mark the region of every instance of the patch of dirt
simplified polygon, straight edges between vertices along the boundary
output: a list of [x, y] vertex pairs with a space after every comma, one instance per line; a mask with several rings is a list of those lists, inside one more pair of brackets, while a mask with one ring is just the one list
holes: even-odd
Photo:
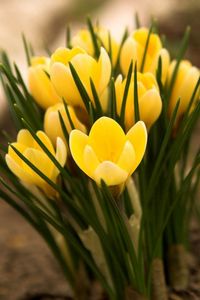
[[1, 200], [0, 201], [0, 300], [47, 300], [54, 299], [58, 300], [67, 299], [66, 295], [72, 295], [66, 281], [56, 262], [45, 243], [35, 231], [10, 207]]

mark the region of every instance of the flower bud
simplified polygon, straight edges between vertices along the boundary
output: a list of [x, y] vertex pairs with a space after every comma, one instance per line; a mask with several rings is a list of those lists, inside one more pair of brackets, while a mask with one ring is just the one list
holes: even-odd
[[[171, 95], [169, 101], [169, 110], [168, 108], [169, 116], [171, 117], [175, 108], [177, 102], [180, 98], [180, 102], [175, 123], [175, 127], [176, 127], [183, 116], [187, 109], [193, 94], [196, 85], [199, 79], [200, 74], [199, 69], [191, 65], [192, 64], [188, 61], [184, 60], [183, 62], [182, 60], [179, 66], [175, 81], [172, 88]], [[170, 66], [169, 69], [167, 82], [169, 87], [173, 74], [174, 69], [177, 61], [173, 61]], [[200, 89], [198, 89], [194, 98], [193, 104], [190, 111], [191, 111], [195, 108], [196, 102], [199, 97], [200, 93]]]
[[101, 52], [98, 60], [96, 60], [91, 56], [86, 53], [83, 49], [77, 47], [72, 49], [62, 48], [57, 49], [51, 58], [51, 67], [50, 74], [52, 82], [54, 85], [59, 96], [65, 99], [68, 104], [75, 107], [80, 107], [85, 108], [84, 103], [74, 80], [69, 66], [69, 61], [73, 65], [91, 100], [94, 102], [91, 88], [90, 83], [90, 79], [92, 79], [96, 89], [98, 96], [100, 97], [107, 87], [109, 83], [111, 72], [111, 65], [109, 57], [107, 53], [104, 48], [101, 48]]
[[54, 87], [51, 82], [49, 76], [48, 78], [49, 66], [50, 61], [48, 58], [44, 57], [33, 57], [31, 60], [31, 65], [28, 70], [28, 81], [30, 92], [33, 97], [38, 104], [40, 106], [44, 109], [45, 109], [61, 101], [60, 97], [57, 94]]
[[[160, 96], [159, 91], [155, 77], [150, 73], [141, 74], [143, 73], [137, 73], [138, 102], [139, 108], [140, 118], [145, 124], [148, 130], [152, 125], [158, 118], [161, 112], [162, 106], [162, 101]], [[135, 122], [134, 94], [134, 74], [132, 74], [131, 81], [129, 87], [126, 103], [125, 112], [125, 125], [127, 130], [132, 127]], [[117, 109], [119, 115], [120, 113], [127, 79], [122, 80], [122, 76], [120, 74], [115, 81], [116, 98], [117, 102]]]
[[[70, 122], [68, 117], [63, 103], [59, 103], [55, 105], [48, 108], [45, 114], [44, 121], [44, 130], [45, 132], [51, 140], [54, 145], [56, 145], [57, 136], [58, 137], [62, 138], [63, 141], [65, 141], [65, 136], [63, 132], [62, 127], [60, 122], [59, 113], [59, 111], [61, 115], [63, 120], [66, 127], [67, 132], [70, 133], [72, 129]], [[72, 121], [75, 128], [78, 129], [83, 132], [86, 132], [86, 129], [84, 125], [79, 121], [75, 113], [73, 108], [70, 106], [68, 106], [68, 111]]]
[[[155, 76], [158, 66], [159, 56], [161, 59], [162, 65], [162, 69], [161, 80], [163, 84], [165, 83], [170, 59], [168, 51], [166, 49], [162, 48], [162, 44], [160, 39], [158, 35], [154, 33], [151, 33], [150, 36], [144, 62], [144, 65], [143, 63], [143, 59], [145, 52], [146, 45], [148, 37], [149, 31], [147, 28], [141, 28], [134, 31], [131, 36], [127, 38], [123, 45], [121, 52], [120, 59], [120, 63], [123, 74], [127, 76], [128, 70], [132, 60], [134, 64], [137, 63], [137, 67], [139, 71], [144, 72], [152, 72]], [[142, 70], [142, 63], [143, 65], [143, 70]]]
[[[104, 47], [109, 54], [110, 50], [110, 43], [111, 45], [111, 53], [112, 58], [111, 59], [113, 66], [115, 66], [117, 61], [119, 50], [119, 44], [110, 33], [109, 30], [102, 27], [96, 27], [95, 30], [95, 35], [96, 33], [98, 43]], [[76, 47], [78, 46], [86, 50], [86, 51], [89, 55], [94, 56], [95, 54], [94, 46], [92, 40], [91, 33], [87, 30], [80, 30], [72, 39], [72, 45]]]
[[[34, 139], [28, 130], [22, 129], [18, 133], [16, 142], [11, 144], [13, 146], [27, 159], [37, 168], [48, 178], [55, 183], [59, 174], [59, 171], [52, 161], [39, 145]], [[28, 184], [35, 185], [39, 187], [44, 190], [46, 194], [52, 193], [52, 188], [47, 184], [45, 180], [40, 177], [25, 161], [20, 158], [11, 146], [9, 146], [8, 151], [5, 158], [7, 164], [9, 168], [19, 179]], [[61, 138], [57, 138], [56, 153], [51, 142], [45, 133], [41, 131], [37, 131], [37, 136], [41, 141], [62, 166], [64, 166], [66, 162], [67, 154], [66, 148]]]

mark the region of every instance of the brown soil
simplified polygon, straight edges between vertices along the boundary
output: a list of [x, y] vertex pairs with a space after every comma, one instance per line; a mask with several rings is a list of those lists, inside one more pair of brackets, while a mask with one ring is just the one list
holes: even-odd
[[2, 201], [0, 201], [0, 247], [1, 251], [0, 258], [0, 300], [44, 300], [57, 299], [55, 300], [71, 299], [65, 295], [70, 295], [70, 290], [57, 264], [46, 245], [40, 237], [15, 211]]

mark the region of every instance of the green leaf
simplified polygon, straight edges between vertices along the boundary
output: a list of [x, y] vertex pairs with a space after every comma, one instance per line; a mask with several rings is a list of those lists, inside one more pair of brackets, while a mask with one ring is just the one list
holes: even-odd
[[69, 25], [67, 25], [66, 30], [66, 44], [67, 48], [71, 49], [72, 48], [71, 41], [71, 29]]
[[103, 115], [103, 112], [100, 100], [93, 81], [90, 77], [90, 84], [94, 100], [96, 109], [97, 116], [99, 117]]
[[140, 71], [141, 73], [145, 70], [144, 69], [146, 58], [148, 48], [151, 34], [152, 34], [154, 24], [153, 22], [149, 30], [147, 38], [145, 45], [144, 51], [142, 59], [141, 67]]
[[135, 21], [135, 26], [138, 30], [141, 26], [141, 24], [138, 13], [136, 11], [134, 16], [135, 18], [134, 17]]
[[31, 64], [31, 56], [30, 49], [28, 43], [24, 34], [22, 32], [22, 39], [25, 52], [27, 61], [27, 65], [30, 66]]
[[66, 113], [71, 127], [73, 131], [74, 128], [75, 130], [75, 126], [72, 120], [71, 116], [69, 112], [68, 106], [65, 100], [63, 98], [63, 102], [65, 110]]
[[134, 107], [135, 117], [134, 115], [135, 119], [135, 123], [140, 120], [139, 105], [138, 96], [138, 92], [137, 77], [137, 63], [135, 63], [134, 74]]
[[95, 32], [94, 27], [92, 23], [90, 18], [88, 16], [87, 21], [88, 28], [91, 36], [91, 37], [94, 49], [96, 59], [97, 58], [98, 58], [100, 54], [100, 49], [98, 44], [98, 40]]
[[111, 118], [115, 119], [114, 120], [118, 119], [117, 112], [117, 106], [116, 102], [117, 102], [116, 98], [115, 83], [113, 76], [111, 79], [111, 87], [110, 85], [111, 89], [110, 104], [110, 112]]
[[124, 127], [125, 115], [126, 103], [128, 94], [131, 81], [133, 66], [133, 61], [131, 61], [128, 72], [125, 86], [122, 102], [120, 114], [120, 123], [122, 127]]
[[71, 62], [69, 62], [69, 66], [74, 80], [84, 104], [87, 111], [89, 114], [89, 104], [91, 101], [91, 100], [81, 80], [80, 79], [78, 74], [73, 66]]

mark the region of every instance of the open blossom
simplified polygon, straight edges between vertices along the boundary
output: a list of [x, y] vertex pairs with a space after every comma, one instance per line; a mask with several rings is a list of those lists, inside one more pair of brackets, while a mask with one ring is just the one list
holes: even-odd
[[[61, 137], [63, 141], [65, 141], [65, 137], [62, 128], [59, 117], [59, 112], [60, 112], [68, 133], [70, 133], [72, 129], [70, 122], [68, 117], [63, 103], [59, 103], [55, 105], [48, 108], [45, 114], [44, 121], [44, 130], [55, 146], [56, 144], [57, 137]], [[84, 125], [80, 122], [75, 113], [73, 107], [69, 106], [68, 107], [68, 111], [72, 121], [75, 128], [80, 130], [86, 133], [86, 129]]]
[[[199, 69], [191, 65], [192, 64], [188, 61], [184, 60], [185, 61], [181, 61], [178, 70], [175, 81], [174, 83], [169, 101], [169, 116], [171, 117], [175, 108], [177, 102], [180, 98], [180, 102], [178, 110], [176, 122], [180, 121], [179, 120], [183, 115], [186, 111], [191, 99], [194, 90], [197, 83], [199, 79], [200, 74]], [[170, 65], [169, 69], [167, 83], [168, 81], [168, 87], [171, 80], [176, 63], [176, 61], [173, 61]], [[198, 89], [195, 96], [192, 107], [191, 106], [191, 111], [195, 108], [196, 102], [198, 99], [200, 95], [200, 89]]]
[[[145, 73], [143, 74], [138, 72], [137, 75], [138, 100], [140, 119], [144, 122], [148, 129], [152, 126], [152, 125], [158, 118], [161, 112], [162, 106], [162, 102], [156, 80], [153, 74], [149, 73]], [[135, 122], [134, 97], [134, 74], [132, 74], [131, 81], [129, 87], [126, 103], [125, 114], [125, 123], [126, 129], [129, 129]], [[116, 97], [117, 105], [117, 110], [118, 114], [120, 114], [126, 82], [127, 80], [126, 78], [123, 80], [121, 75], [119, 75], [115, 82]]]
[[[95, 33], [96, 33], [100, 46], [102, 45], [109, 53], [110, 49], [110, 45], [108, 44], [111, 44], [112, 61], [113, 67], [116, 64], [119, 51], [119, 44], [114, 37], [110, 34], [108, 29], [106, 29], [102, 27], [96, 27]], [[80, 30], [72, 39], [72, 45], [74, 46], [78, 46], [86, 50], [89, 55], [94, 56], [95, 52], [92, 40], [91, 34], [88, 30], [84, 29], [86, 30]], [[110, 42], [109, 43], [109, 38], [110, 40]], [[110, 37], [109, 37], [109, 33], [110, 35]]]
[[64, 48], [58, 48], [54, 53], [51, 58], [51, 68], [50, 72], [51, 80], [54, 85], [59, 96], [64, 98], [69, 105], [84, 108], [84, 103], [72, 76], [69, 65], [69, 62], [71, 62], [84, 86], [91, 100], [93, 101], [93, 97], [91, 88], [90, 83], [90, 78], [92, 79], [99, 97], [101, 96], [107, 87], [110, 79], [111, 73], [111, 65], [109, 57], [107, 53], [104, 48], [101, 48], [101, 52], [97, 61], [91, 56], [87, 54], [85, 50], [78, 47], [72, 49]]
[[[137, 62], [137, 66], [139, 71], [141, 71], [142, 63], [149, 31], [147, 28], [141, 28], [134, 31], [127, 39], [124, 43], [121, 52], [120, 59], [120, 63], [123, 74], [127, 75], [128, 71], [131, 61], [133, 61], [133, 63]], [[169, 53], [166, 49], [162, 47], [161, 41], [158, 35], [154, 33], [151, 33], [150, 36], [144, 64], [142, 72], [150, 72], [156, 75], [156, 71], [158, 67], [159, 56], [161, 57], [162, 65], [162, 83], [164, 84], [166, 80], [167, 72], [170, 61]]]
[[[60, 172], [51, 160], [34, 139], [28, 130], [22, 129], [18, 133], [16, 142], [11, 144], [36, 167], [47, 177], [55, 183]], [[5, 158], [8, 166], [13, 173], [21, 180], [26, 183], [30, 184], [35, 185], [41, 188], [47, 193], [52, 192], [50, 186], [30, 167], [22, 160], [12, 148], [13, 147], [9, 146], [8, 151]], [[51, 142], [47, 136], [43, 131], [38, 131], [37, 135], [40, 140], [55, 157], [62, 167], [64, 166], [66, 161], [67, 155], [66, 147], [64, 143], [61, 138], [57, 138], [56, 153]]]
[[72, 156], [79, 167], [84, 172], [99, 184], [103, 179], [108, 186], [116, 186], [124, 183], [134, 171], [142, 160], [146, 148], [147, 138], [147, 133], [145, 125], [142, 121], [137, 122], [126, 134], [116, 121], [107, 117], [102, 117], [93, 124], [89, 136], [76, 129], [71, 132], [70, 137], [70, 148]]
[[50, 79], [47, 74], [48, 72], [49, 74], [50, 59], [46, 57], [33, 57], [31, 60], [31, 65], [28, 70], [28, 81], [30, 93], [31, 93], [35, 100], [41, 107], [45, 109], [61, 101], [61, 99], [57, 94], [53, 85], [50, 80]]

